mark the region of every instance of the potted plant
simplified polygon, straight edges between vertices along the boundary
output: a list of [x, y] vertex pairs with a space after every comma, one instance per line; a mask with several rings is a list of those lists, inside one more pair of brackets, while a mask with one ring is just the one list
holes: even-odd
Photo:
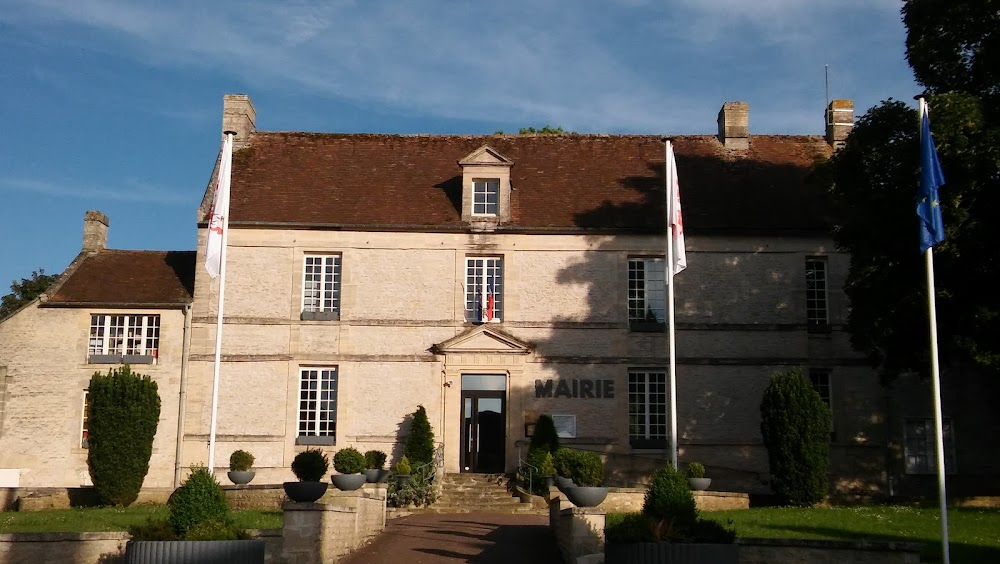
[[365, 474], [367, 483], [377, 483], [384, 482], [388, 477], [389, 473], [384, 467], [387, 456], [385, 452], [377, 450], [369, 450], [364, 453], [365, 463], [364, 475]]
[[691, 490], [698, 491], [706, 490], [710, 486], [711, 480], [710, 478], [705, 478], [705, 468], [700, 462], [692, 462], [687, 465], [686, 470], [687, 481]]
[[243, 450], [235, 450], [230, 457], [230, 469], [227, 474], [229, 479], [236, 485], [244, 485], [250, 482], [254, 478], [255, 473], [251, 468], [254, 462], [255, 458], [251, 453]]
[[320, 449], [307, 449], [297, 454], [293, 460], [291, 467], [294, 474], [300, 480], [296, 482], [283, 482], [283, 489], [292, 501], [301, 502], [314, 502], [323, 496], [328, 487], [328, 482], [322, 481], [329, 468], [329, 460], [326, 454]]
[[570, 502], [579, 507], [595, 507], [601, 504], [607, 496], [608, 489], [599, 485], [604, 480], [604, 471], [602, 459], [596, 452], [586, 451], [576, 451], [572, 459], [572, 478], [577, 486], [564, 488], [564, 492]]
[[398, 460], [393, 469], [398, 488], [402, 488], [408, 481], [412, 470], [410, 463], [406, 455], [403, 455], [399, 461]]
[[356, 449], [352, 447], [347, 447], [336, 452], [334, 456], [334, 467], [338, 474], [331, 475], [331, 480], [336, 488], [342, 491], [351, 491], [356, 490], [362, 486], [366, 481], [366, 477], [363, 473], [366, 464], [364, 456]]
[[545, 452], [542, 462], [539, 467], [539, 471], [544, 480], [545, 489], [548, 490], [554, 483], [555, 474], [554, 459], [551, 452]]
[[566, 488], [574, 486], [572, 478], [572, 467], [575, 455], [578, 451], [567, 448], [560, 448], [555, 451], [553, 458], [554, 471], [555, 471], [554, 481], [557, 488], [564, 493]]

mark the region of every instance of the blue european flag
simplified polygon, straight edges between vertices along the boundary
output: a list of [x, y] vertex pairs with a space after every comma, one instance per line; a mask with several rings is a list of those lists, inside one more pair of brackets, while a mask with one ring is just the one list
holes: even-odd
[[921, 132], [920, 136], [921, 152], [921, 163], [920, 186], [918, 197], [917, 213], [920, 218], [920, 247], [922, 253], [945, 239], [938, 189], [945, 181], [931, 134], [928, 116], [924, 105], [921, 120]]

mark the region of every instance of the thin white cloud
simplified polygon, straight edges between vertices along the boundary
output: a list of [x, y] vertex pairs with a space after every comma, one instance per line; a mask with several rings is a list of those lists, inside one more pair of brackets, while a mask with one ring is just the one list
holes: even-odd
[[118, 188], [98, 188], [78, 185], [70, 181], [61, 181], [15, 178], [0, 178], [0, 191], [22, 192], [53, 197], [82, 199], [92, 201], [117, 201], [184, 206], [190, 205], [190, 195], [154, 187], [136, 179], [126, 179], [121, 183], [125, 186]]

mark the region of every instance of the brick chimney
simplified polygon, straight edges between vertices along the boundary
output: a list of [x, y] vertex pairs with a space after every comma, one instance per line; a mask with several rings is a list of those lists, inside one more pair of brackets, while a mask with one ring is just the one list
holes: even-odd
[[97, 252], [107, 248], [107, 239], [109, 220], [107, 216], [99, 211], [86, 211], [84, 221], [82, 250], [86, 252]]
[[853, 127], [854, 121], [854, 105], [852, 100], [839, 99], [831, 101], [825, 112], [826, 128], [826, 140], [835, 150], [841, 148], [844, 144]]
[[718, 135], [719, 139], [727, 149], [749, 149], [749, 129], [748, 124], [749, 114], [748, 103], [741, 101], [725, 102], [718, 114]]
[[233, 147], [234, 151], [248, 145], [251, 134], [255, 132], [255, 126], [256, 114], [254, 106], [247, 94], [225, 94], [223, 104], [222, 132], [231, 131], [236, 131]]

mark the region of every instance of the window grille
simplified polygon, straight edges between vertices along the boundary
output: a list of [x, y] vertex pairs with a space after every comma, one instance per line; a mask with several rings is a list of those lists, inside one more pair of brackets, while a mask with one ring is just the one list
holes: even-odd
[[499, 179], [475, 179], [473, 189], [473, 215], [482, 215], [495, 216], [498, 214], [499, 202]]
[[304, 259], [303, 280], [302, 311], [312, 313], [323, 313], [340, 314], [341, 264], [341, 255], [335, 254], [333, 255], [305, 255]]
[[[932, 418], [905, 419], [904, 444], [905, 468], [907, 474], [933, 474], [937, 473], [936, 464], [935, 424]], [[942, 423], [946, 474], [953, 474], [957, 472], [952, 424], [951, 419], [944, 419]]]
[[160, 332], [160, 315], [97, 314], [93, 314], [91, 318], [88, 356], [115, 356], [128, 355], [151, 356], [154, 364], [158, 357], [158, 343]]
[[630, 370], [628, 375], [629, 429], [629, 439], [632, 446], [638, 448], [661, 448], [666, 446], [667, 432], [667, 402], [666, 373], [662, 371], [648, 371]]
[[487, 257], [466, 257], [466, 280], [465, 289], [466, 293], [465, 314], [467, 321], [476, 322], [499, 322], [503, 317], [503, 259]]
[[300, 370], [299, 402], [298, 415], [298, 436], [332, 437], [335, 441], [336, 433], [337, 389], [337, 367], [329, 368], [304, 368]]
[[663, 258], [631, 258], [628, 262], [628, 310], [629, 320], [633, 325], [637, 322], [664, 323], [666, 315], [666, 293], [665, 262]]
[[822, 257], [806, 258], [806, 291], [807, 323], [811, 329], [825, 327], [829, 324], [827, 276], [827, 260]]

